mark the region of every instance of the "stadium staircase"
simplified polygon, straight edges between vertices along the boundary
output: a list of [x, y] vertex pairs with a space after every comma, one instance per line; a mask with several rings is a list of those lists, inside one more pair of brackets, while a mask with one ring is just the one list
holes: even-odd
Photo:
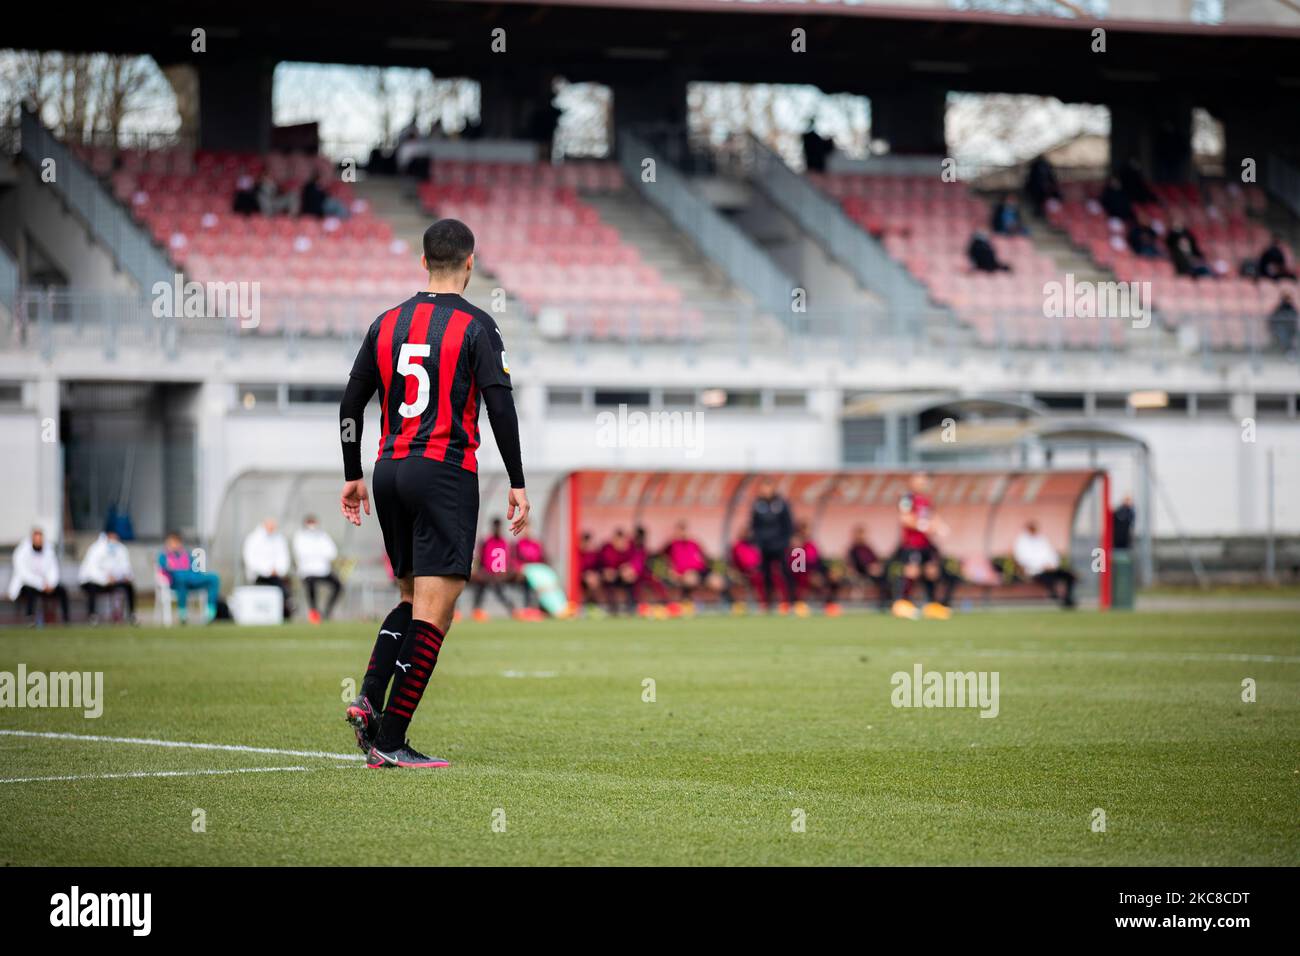
[[[700, 311], [702, 318], [699, 332], [701, 340], [722, 342], [735, 335], [735, 316], [738, 311], [750, 309], [750, 300], [730, 283], [714, 264], [693, 247], [662, 213], [637, 194], [625, 191], [588, 196], [586, 200], [599, 214], [602, 221], [616, 228], [625, 241], [638, 250], [642, 261], [657, 268], [666, 281], [679, 290], [683, 302]], [[775, 341], [777, 329], [774, 323], [766, 323], [757, 333], [768, 341]]]
[[[418, 256], [424, 231], [430, 223], [430, 215], [421, 208], [414, 184], [403, 178], [388, 176], [360, 177], [355, 187], [356, 195], [368, 203], [373, 213], [389, 225], [395, 237], [406, 242]], [[511, 350], [523, 357], [536, 345], [537, 335], [533, 323], [525, 320], [525, 308], [519, 300], [511, 296], [492, 272], [481, 264], [477, 265], [465, 294], [472, 303], [492, 312]], [[412, 293], [416, 290], [422, 278], [417, 265], [412, 271]], [[498, 302], [504, 305], [504, 310], [492, 307]]]

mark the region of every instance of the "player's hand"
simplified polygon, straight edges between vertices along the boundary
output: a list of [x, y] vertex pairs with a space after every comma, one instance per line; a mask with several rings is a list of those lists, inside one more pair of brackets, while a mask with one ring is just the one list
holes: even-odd
[[368, 491], [364, 478], [345, 482], [341, 496], [341, 507], [342, 513], [346, 520], [357, 526], [361, 526], [361, 513], [362, 507], [368, 516], [371, 512]]
[[530, 510], [530, 504], [525, 489], [521, 488], [511, 488], [508, 495], [507, 519], [510, 523], [510, 529], [513, 535], [518, 536], [525, 528]]

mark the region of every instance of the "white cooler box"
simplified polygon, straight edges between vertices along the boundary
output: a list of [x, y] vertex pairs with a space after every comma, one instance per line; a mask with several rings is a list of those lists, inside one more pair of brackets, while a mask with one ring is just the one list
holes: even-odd
[[248, 626], [277, 625], [283, 623], [283, 592], [276, 586], [242, 586], [234, 589], [228, 601], [231, 614], [237, 624]]

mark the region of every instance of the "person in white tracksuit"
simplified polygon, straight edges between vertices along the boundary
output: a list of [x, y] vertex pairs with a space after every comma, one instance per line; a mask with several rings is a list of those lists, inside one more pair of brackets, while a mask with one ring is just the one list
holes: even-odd
[[283, 534], [279, 532], [276, 519], [268, 517], [246, 537], [243, 548], [243, 557], [247, 579], [257, 585], [269, 585], [278, 587], [282, 591], [284, 620], [289, 620], [292, 615], [292, 606], [289, 577], [290, 565], [289, 545]]
[[322, 620], [317, 598], [319, 586], [324, 585], [330, 587], [330, 594], [323, 615], [326, 620], [330, 618], [341, 593], [341, 583], [333, 568], [333, 563], [338, 555], [338, 550], [330, 535], [321, 528], [315, 515], [306, 515], [302, 528], [295, 533], [292, 544], [295, 567], [307, 593], [309, 608], [309, 619], [313, 624]]
[[64, 623], [69, 621], [69, 609], [67, 591], [60, 581], [60, 570], [58, 557], [52, 545], [46, 542], [42, 528], [33, 528], [30, 537], [21, 542], [14, 550], [12, 558], [13, 565], [9, 583], [9, 598], [16, 603], [21, 597], [25, 602], [25, 615], [38, 625], [44, 624], [44, 607], [46, 599], [52, 598], [58, 601]]
[[97, 620], [96, 606], [98, 597], [102, 594], [111, 594], [116, 591], [121, 592], [125, 598], [129, 617], [135, 619], [135, 593], [132, 568], [128, 551], [117, 533], [110, 530], [100, 534], [87, 550], [79, 570], [79, 582], [86, 595], [88, 616], [92, 623]]

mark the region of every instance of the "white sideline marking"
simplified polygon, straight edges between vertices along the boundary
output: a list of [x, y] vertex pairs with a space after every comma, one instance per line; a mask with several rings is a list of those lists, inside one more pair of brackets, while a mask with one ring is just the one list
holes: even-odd
[[[1071, 657], [1130, 662], [1169, 662], [1174, 663], [1197, 662], [1264, 663], [1300, 663], [1300, 656], [1231, 652], [1145, 652], [1105, 651], [1065, 648], [1021, 649], [965, 648], [956, 647], [943, 649], [933, 648], [926, 653], [938, 654], [945, 653], [978, 657], [1035, 657], [1044, 658]], [[891, 649], [890, 654], [901, 654], [913, 656], [921, 652], [916, 648], [904, 649]]]
[[302, 771], [310, 772], [311, 768], [300, 766], [196, 770], [168, 771], [141, 771], [118, 773], [10, 778], [0, 778], [0, 784], [58, 781], [73, 781], [195, 776]]
[[96, 742], [133, 744], [169, 748], [191, 749], [320, 758], [354, 761], [365, 760], [364, 754], [341, 754], [325, 752], [267, 748], [238, 745], [170, 741], [148, 738], [119, 737], [50, 732], [40, 732], [0, 729], [0, 736], [9, 736]]

